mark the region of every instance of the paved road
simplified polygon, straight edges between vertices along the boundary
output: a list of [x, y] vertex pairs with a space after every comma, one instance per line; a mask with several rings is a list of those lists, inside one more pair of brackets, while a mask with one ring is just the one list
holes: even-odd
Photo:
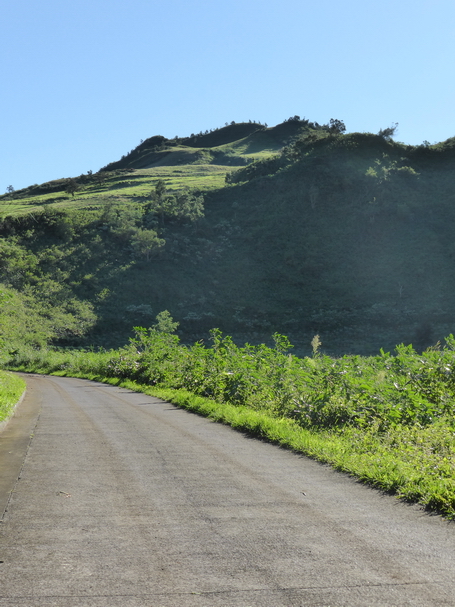
[[269, 444], [263, 443], [153, 398], [122, 389], [76, 379], [27, 376], [28, 393], [0, 440], [0, 595], [0, 607], [169, 607], [426, 606], [455, 605], [455, 525], [365, 487], [319, 464]]

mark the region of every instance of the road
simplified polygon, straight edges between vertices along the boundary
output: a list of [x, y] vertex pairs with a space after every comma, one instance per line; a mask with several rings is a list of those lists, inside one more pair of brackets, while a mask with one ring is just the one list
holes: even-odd
[[384, 495], [307, 458], [254, 439], [151, 397], [86, 380], [27, 375], [28, 392], [0, 439], [0, 601], [0, 607], [339, 607], [434, 606], [455, 605], [455, 525]]

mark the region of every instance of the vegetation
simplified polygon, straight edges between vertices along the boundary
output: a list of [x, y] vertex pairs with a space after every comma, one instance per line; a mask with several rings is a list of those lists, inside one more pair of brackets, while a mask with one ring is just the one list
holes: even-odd
[[6, 420], [11, 414], [15, 406], [25, 390], [26, 384], [20, 377], [0, 370], [0, 424]]

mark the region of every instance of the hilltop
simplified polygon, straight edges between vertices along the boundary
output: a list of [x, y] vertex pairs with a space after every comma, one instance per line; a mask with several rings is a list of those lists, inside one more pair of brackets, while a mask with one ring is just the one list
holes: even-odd
[[[167, 308], [178, 323], [182, 341], [203, 339], [214, 326], [233, 335], [237, 341], [266, 342], [274, 331], [287, 335], [301, 353], [309, 350], [312, 335], [320, 334], [325, 351], [332, 353], [374, 353], [404, 341], [424, 349], [453, 331], [455, 298], [453, 230], [455, 189], [453, 182], [455, 138], [436, 145], [409, 146], [394, 141], [390, 134], [346, 133], [340, 120], [323, 126], [294, 117], [274, 127], [252, 123], [231, 124], [222, 128], [171, 140], [156, 135], [140, 143], [138, 147], [94, 174], [52, 181], [0, 197], [3, 210], [0, 259], [4, 298], [12, 304], [3, 308], [6, 320], [23, 313], [29, 322], [28, 337], [32, 344], [50, 339], [53, 343], [114, 346], [125, 342], [134, 325], [150, 326], [158, 312]], [[4, 339], [19, 339], [11, 327]]]
[[207, 164], [223, 166], [241, 166], [265, 156], [278, 152], [304, 131], [308, 130], [308, 125], [299, 120], [291, 120], [271, 128], [257, 123], [232, 123], [222, 128], [193, 134], [189, 137], [168, 139], [162, 136], [154, 136], [144, 141], [120, 160], [107, 165], [103, 170], [110, 170], [130, 168], [137, 169], [146, 169], [159, 166], [170, 166], [200, 164]]
[[[172, 190], [188, 187], [207, 189], [223, 186], [226, 171], [276, 154], [304, 133], [323, 128], [296, 116], [275, 127], [268, 127], [259, 123], [232, 123], [223, 127], [182, 138], [169, 139], [159, 135], [148, 138], [118, 160], [110, 163], [94, 174], [90, 171], [86, 174], [58, 179], [40, 184], [35, 184], [0, 197], [0, 201], [11, 203], [8, 210], [14, 213], [26, 210], [33, 206], [59, 203], [67, 207], [75, 202], [66, 190], [69, 181], [73, 181], [84, 190], [83, 196], [79, 191], [78, 200], [99, 195], [110, 190], [124, 189], [130, 186], [139, 186], [134, 190], [121, 191], [123, 195], [142, 195], [145, 191], [140, 186], [150, 187], [154, 180], [163, 178]], [[129, 179], [119, 179], [123, 175]]]

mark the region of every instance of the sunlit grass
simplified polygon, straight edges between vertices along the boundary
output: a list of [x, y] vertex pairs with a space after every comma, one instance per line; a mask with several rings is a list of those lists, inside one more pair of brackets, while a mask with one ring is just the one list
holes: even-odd
[[0, 370], [0, 423], [4, 421], [9, 417], [18, 401], [24, 392], [26, 385], [23, 379], [16, 375], [6, 372]]
[[100, 204], [107, 198], [115, 198], [119, 196], [123, 198], [140, 199], [148, 198], [153, 190], [158, 180], [163, 180], [169, 192], [178, 192], [185, 189], [196, 190], [204, 192], [224, 187], [226, 173], [237, 169], [218, 165], [204, 165], [164, 166], [110, 174], [101, 182], [81, 183], [80, 188], [73, 196], [62, 189], [56, 192], [12, 198], [3, 198], [0, 207], [0, 216], [15, 215], [40, 211], [46, 208], [73, 209], [83, 208], [89, 205]]

